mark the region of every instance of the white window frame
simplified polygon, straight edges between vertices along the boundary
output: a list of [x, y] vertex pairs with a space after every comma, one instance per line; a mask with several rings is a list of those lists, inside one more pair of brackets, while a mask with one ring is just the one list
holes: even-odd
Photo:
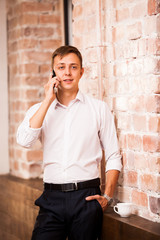
[[9, 153], [8, 142], [8, 132], [9, 134], [8, 127], [8, 75], [7, 68], [8, 70], [7, 57], [7, 30], [6, 5], [6, 1], [4, 0], [0, 0], [0, 47], [1, 51], [0, 58], [0, 174], [4, 174], [9, 173], [9, 156], [8, 151]]

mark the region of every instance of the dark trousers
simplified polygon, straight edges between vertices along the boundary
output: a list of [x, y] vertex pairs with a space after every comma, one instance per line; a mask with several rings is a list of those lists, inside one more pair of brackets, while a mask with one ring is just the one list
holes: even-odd
[[44, 190], [43, 194], [35, 201], [35, 204], [40, 207], [39, 213], [37, 217], [35, 225], [32, 236], [32, 240], [65, 240], [68, 236], [68, 240], [95, 240], [100, 239], [102, 223], [103, 213], [102, 209], [100, 205], [97, 200], [87, 201], [85, 199], [86, 197], [91, 195], [100, 194], [99, 186], [95, 188], [89, 188], [75, 191], [65, 192], [53, 190]]

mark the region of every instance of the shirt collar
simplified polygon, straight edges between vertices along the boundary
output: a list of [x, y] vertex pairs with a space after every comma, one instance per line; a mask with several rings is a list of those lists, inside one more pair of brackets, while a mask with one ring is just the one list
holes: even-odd
[[[75, 98], [76, 99], [74, 99], [70, 102], [74, 102], [79, 101], [83, 103], [85, 102], [85, 98], [83, 93], [79, 90]], [[58, 100], [57, 98], [53, 101], [53, 105], [55, 109], [56, 108], [59, 106], [63, 106], [64, 107]]]

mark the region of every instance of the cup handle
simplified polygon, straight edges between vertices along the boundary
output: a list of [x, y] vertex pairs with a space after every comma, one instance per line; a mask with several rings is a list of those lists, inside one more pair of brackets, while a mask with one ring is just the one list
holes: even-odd
[[115, 210], [119, 208], [116, 206], [118, 205], [114, 206], [114, 211], [118, 214], [119, 214], [117, 210]]

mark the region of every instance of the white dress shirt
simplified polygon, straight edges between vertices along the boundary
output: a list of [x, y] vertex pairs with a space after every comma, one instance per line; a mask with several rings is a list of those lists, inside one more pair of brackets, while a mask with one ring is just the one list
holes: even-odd
[[82, 181], [93, 179], [99, 177], [99, 164], [102, 158], [102, 148], [105, 152], [106, 166], [106, 171], [113, 169], [121, 171], [121, 156], [120, 156], [113, 116], [112, 115], [106, 103], [83, 94], [79, 91], [76, 97], [67, 107], [59, 103], [57, 99], [55, 99], [49, 108], [46, 115], [41, 128], [35, 129], [29, 127], [29, 121], [30, 119], [40, 106], [41, 103], [36, 104], [28, 110], [25, 118], [19, 127], [17, 133], [17, 142], [24, 147], [30, 147], [35, 143], [37, 139], [41, 140], [43, 148], [44, 182], [49, 183], [64, 183]]

